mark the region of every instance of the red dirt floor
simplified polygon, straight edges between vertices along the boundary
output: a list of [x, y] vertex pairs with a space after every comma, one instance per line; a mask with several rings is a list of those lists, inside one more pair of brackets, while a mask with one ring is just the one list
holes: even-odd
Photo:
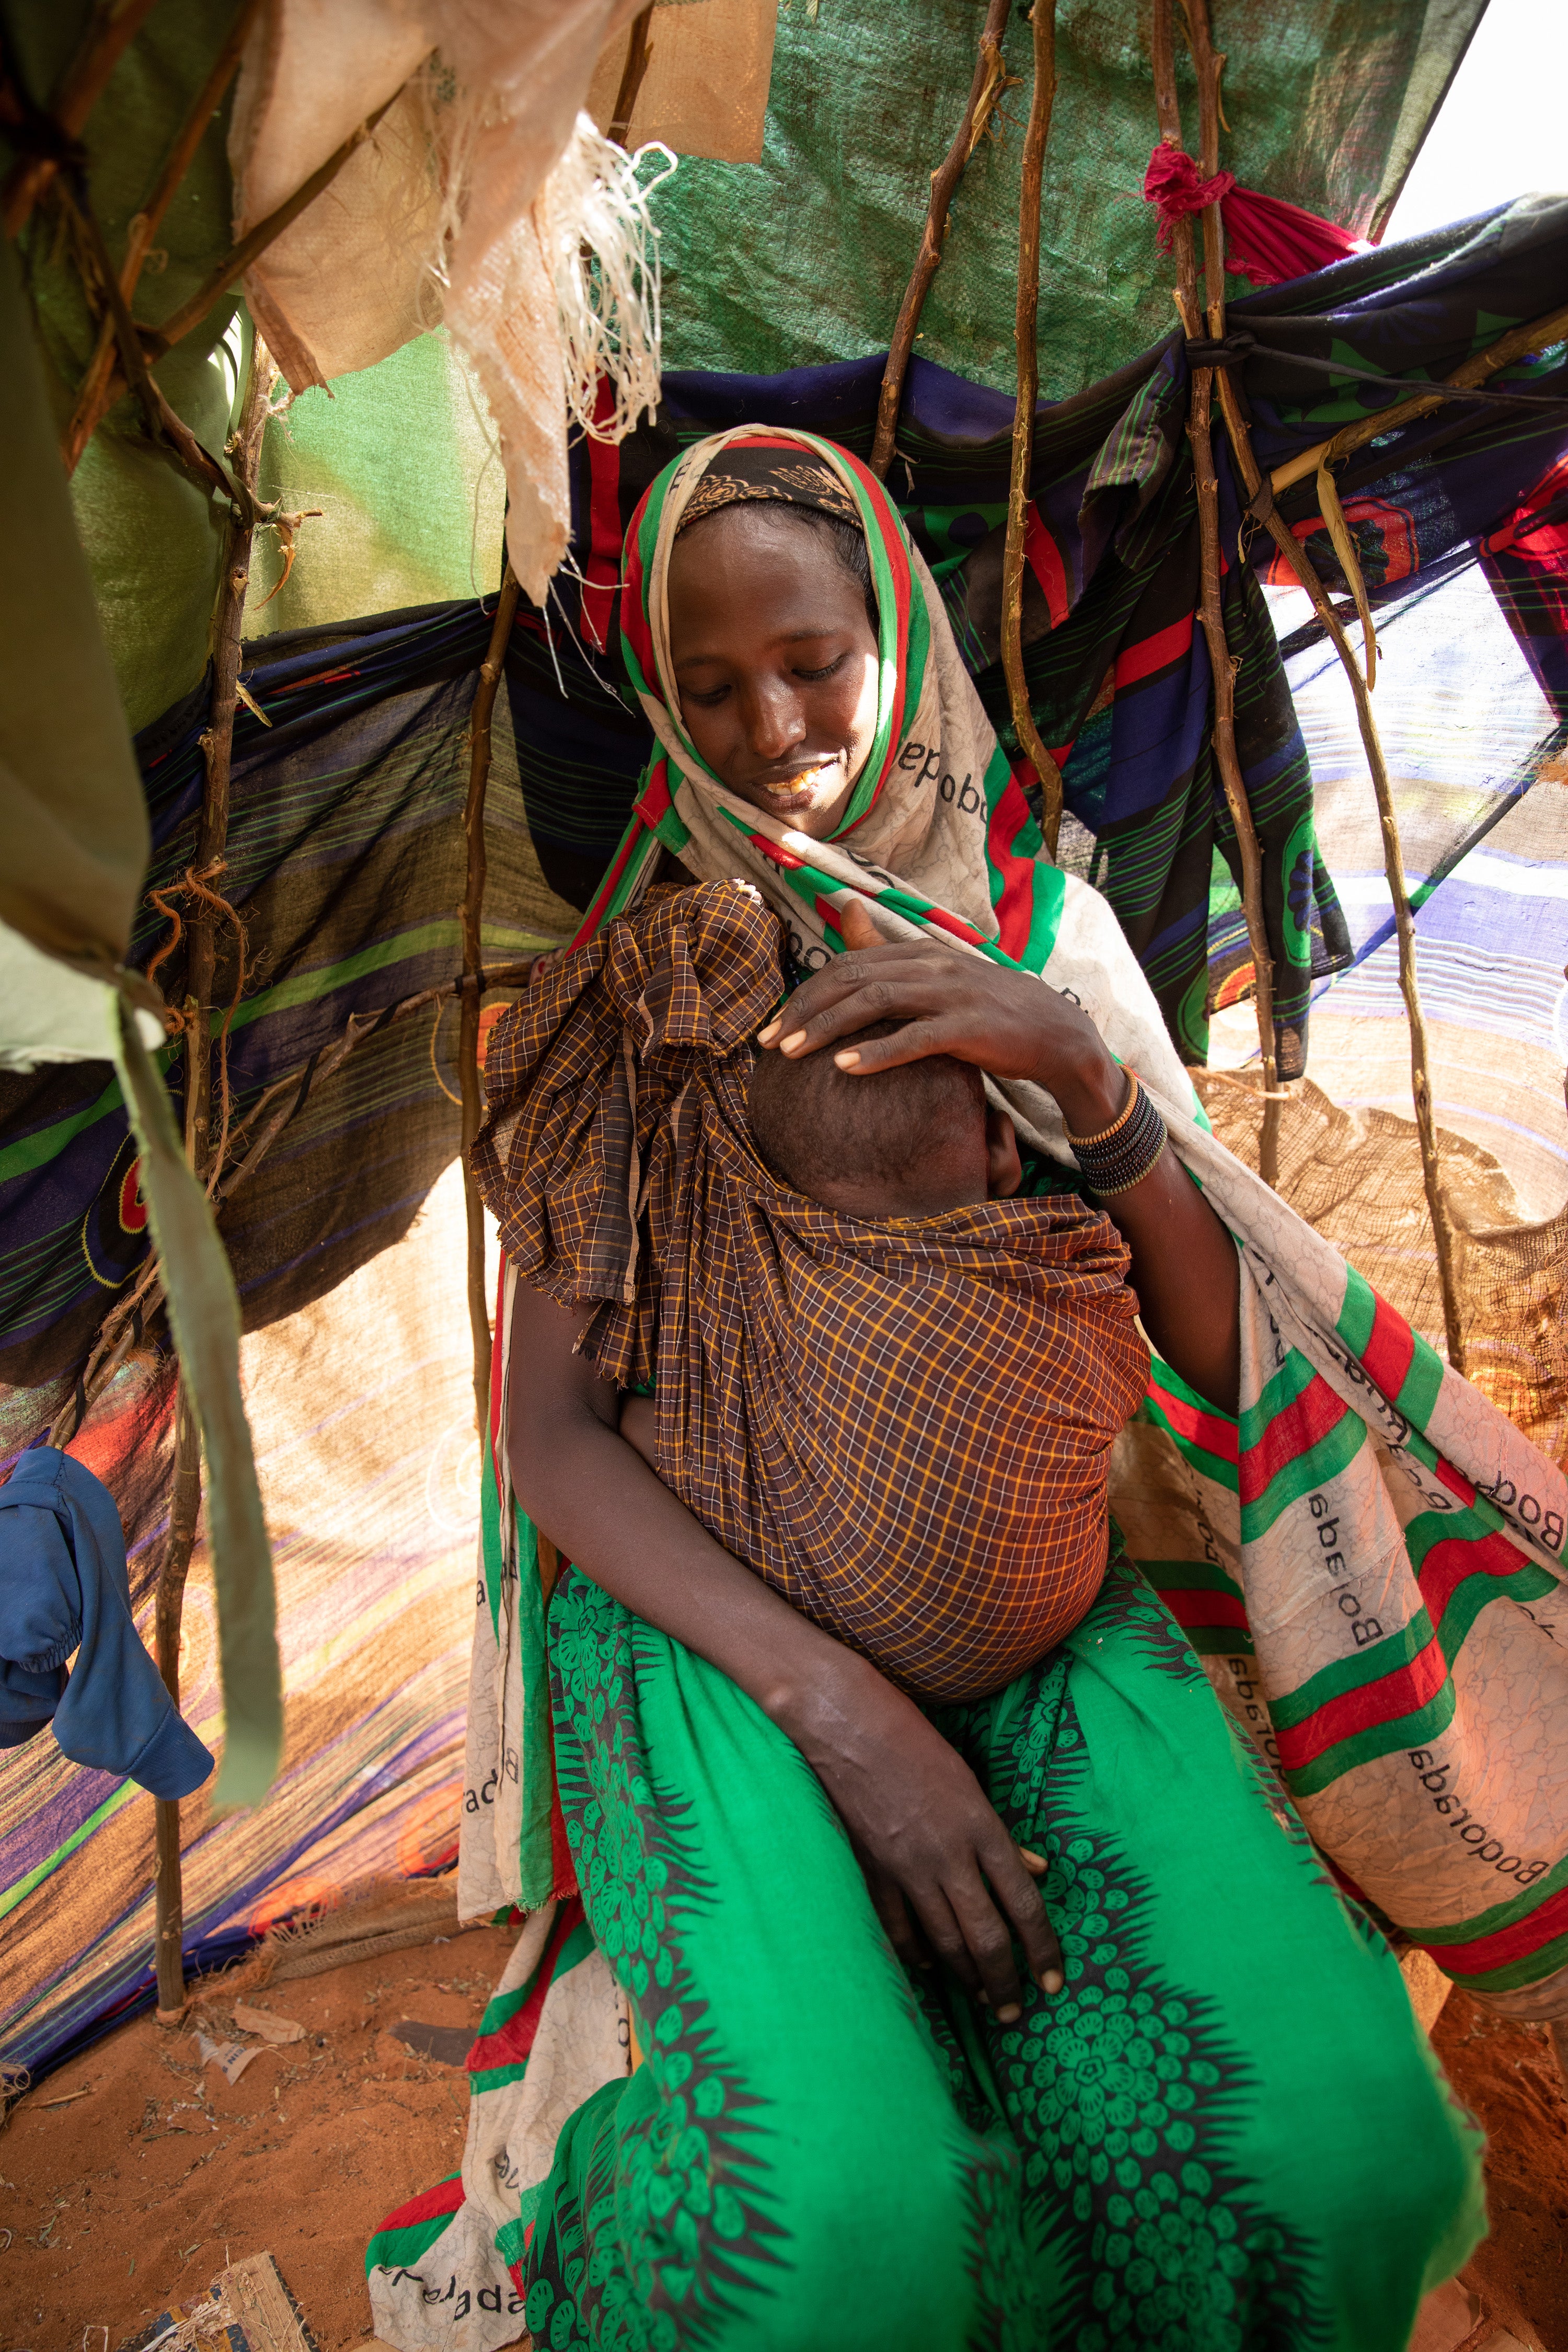
[[[389, 2210], [458, 2168], [466, 2118], [466, 2082], [460, 2069], [417, 2058], [385, 2029], [402, 2021], [472, 2029], [503, 1966], [510, 1933], [486, 1929], [274, 1986], [247, 1998], [306, 2029], [304, 2042], [265, 2048], [232, 2086], [214, 2065], [199, 2072], [193, 2036], [137, 2019], [48, 2077], [18, 2105], [0, 2141], [0, 2352], [110, 2352], [173, 2302], [193, 2297], [229, 2259], [272, 2252], [322, 2352], [349, 2352], [371, 2333], [362, 2256], [369, 2234]], [[1433, 2037], [1457, 2093], [1487, 2126], [1492, 2234], [1465, 2275], [1491, 2318], [1533, 2352], [1568, 2352], [1568, 2105], [1545, 2029], [1505, 2025], [1455, 1991]], [[230, 2030], [216, 1999], [205, 2027], [216, 2039]]]

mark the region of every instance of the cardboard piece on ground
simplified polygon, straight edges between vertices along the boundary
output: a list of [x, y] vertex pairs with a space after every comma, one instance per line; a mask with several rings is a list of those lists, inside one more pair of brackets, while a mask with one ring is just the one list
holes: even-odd
[[246, 2045], [233, 2041], [215, 2041], [198, 2030], [196, 2035], [200, 2062], [203, 2067], [216, 2063], [231, 2084], [237, 2083], [251, 2061], [260, 2053], [261, 2044]]
[[427, 2024], [405, 2019], [389, 2029], [391, 2035], [417, 2054], [439, 2063], [458, 2067], [465, 2066], [476, 2037], [470, 2028]]
[[212, 2352], [213, 2338], [226, 2343], [227, 2352], [321, 2352], [318, 2344], [270, 2253], [258, 2253], [230, 2265], [213, 2279], [207, 2295], [168, 2308], [119, 2347], [119, 2352], [148, 2352], [156, 2342], [159, 2352]]
[[232, 2013], [234, 2023], [239, 2031], [258, 2035], [266, 2042], [279, 2044], [299, 2042], [306, 2038], [303, 2026], [295, 2021], [241, 2002], [236, 2002]]
[[1452, 1989], [1451, 1982], [1424, 1948], [1410, 1946], [1399, 1954], [1400, 1969], [1412, 2006], [1425, 2032], [1430, 2035]]

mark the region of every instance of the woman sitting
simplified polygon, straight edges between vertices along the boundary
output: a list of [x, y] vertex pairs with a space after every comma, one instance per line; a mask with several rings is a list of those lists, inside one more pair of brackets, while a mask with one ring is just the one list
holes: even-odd
[[[693, 1223], [684, 1288], [664, 1285], [685, 1160], [653, 1149], [682, 1115], [659, 1069], [673, 982], [626, 995], [627, 1047], [560, 1065], [542, 1096], [521, 1039], [568, 969], [558, 964], [496, 1032], [477, 1171], [511, 1254], [501, 1489], [481, 1642], [527, 1612], [508, 1579], [541, 1528], [569, 1562], [548, 1603], [559, 1893], [574, 1879], [643, 2063], [604, 2082], [555, 2131], [548, 2178], [524, 2176], [517, 2276], [534, 2340], [554, 2346], [882, 2347], [1398, 2347], [1425, 2291], [1461, 2265], [1483, 2229], [1478, 2137], [1443, 2086], [1384, 1937], [1328, 1874], [1273, 1769], [1229, 1720], [1178, 1628], [1110, 1532], [1097, 1591], [993, 1675], [885, 1674], [874, 1643], [787, 1595], [788, 1512], [773, 1516], [774, 1578], [735, 1556], [746, 1480], [784, 1475], [755, 1380], [742, 1421], [690, 1412], [691, 1391], [742, 1395], [700, 1292], [744, 1257]], [[1349, 1669], [1375, 1700], [1405, 1565], [1423, 1509], [1449, 1511], [1448, 1539], [1485, 1550], [1504, 1610], [1552, 1580], [1529, 1523], [1477, 1496], [1554, 1474], [1416, 1340], [1387, 1391], [1391, 1322], [1357, 1334], [1355, 1276], [1204, 1134], [1148, 990], [1103, 901], [1051, 866], [956, 653], [936, 592], [879, 485], [832, 444], [753, 426], [700, 444], [656, 482], [627, 534], [626, 660], [660, 746], [588, 934], [637, 906], [658, 878], [746, 881], [784, 921], [798, 985], [760, 1037], [764, 1057], [827, 1055], [852, 1084], [937, 1055], [976, 1070], [1018, 1139], [1018, 1190], [1093, 1194], [1065, 1208], [1123, 1245], [1144, 1331], [1216, 1447], [1242, 1406], [1241, 1536], [1219, 1540], [1245, 1593], [1269, 1696]], [[1352, 1762], [1302, 1772], [1317, 1839], [1379, 1908], [1436, 1943], [1467, 1915], [1439, 1831], [1429, 1834], [1397, 1720], [1380, 1746], [1367, 1709]], [[902, 1393], [850, 1374], [807, 1314], [797, 1320], [796, 1398], [872, 1399], [892, 1430]], [[536, 1748], [513, 1816], [525, 1841], [549, 1835]], [[831, 1573], [826, 1522], [800, 1482], [801, 1553]], [[1125, 1315], [1110, 1315], [1098, 1345], [1108, 1388], [1124, 1380]], [[1047, 1398], [1074, 1372], [1047, 1345], [1032, 1374]], [[655, 1428], [626, 1400], [658, 1370]], [[1534, 1975], [1549, 1982], [1556, 1956], [1543, 1918]], [[878, 1202], [837, 1204], [875, 1232]]]

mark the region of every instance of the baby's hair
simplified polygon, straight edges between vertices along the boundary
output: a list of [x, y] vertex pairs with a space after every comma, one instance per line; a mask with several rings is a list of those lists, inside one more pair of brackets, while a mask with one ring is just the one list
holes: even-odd
[[790, 1189], [816, 1200], [837, 1181], [857, 1180], [872, 1184], [899, 1182], [913, 1168], [946, 1150], [970, 1143], [985, 1118], [984, 1084], [977, 1069], [943, 1054], [862, 1076], [840, 1070], [833, 1058], [837, 1051], [894, 1034], [903, 1024], [883, 1019], [796, 1060], [773, 1050], [758, 1055], [751, 1078], [747, 1113], [753, 1143], [771, 1172]]

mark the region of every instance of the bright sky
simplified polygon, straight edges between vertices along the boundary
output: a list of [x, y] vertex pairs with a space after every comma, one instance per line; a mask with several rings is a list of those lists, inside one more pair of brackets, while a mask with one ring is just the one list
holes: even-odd
[[1568, 0], [1491, 0], [1405, 184], [1382, 242], [1386, 244], [1469, 215], [1524, 193], [1568, 191]]

